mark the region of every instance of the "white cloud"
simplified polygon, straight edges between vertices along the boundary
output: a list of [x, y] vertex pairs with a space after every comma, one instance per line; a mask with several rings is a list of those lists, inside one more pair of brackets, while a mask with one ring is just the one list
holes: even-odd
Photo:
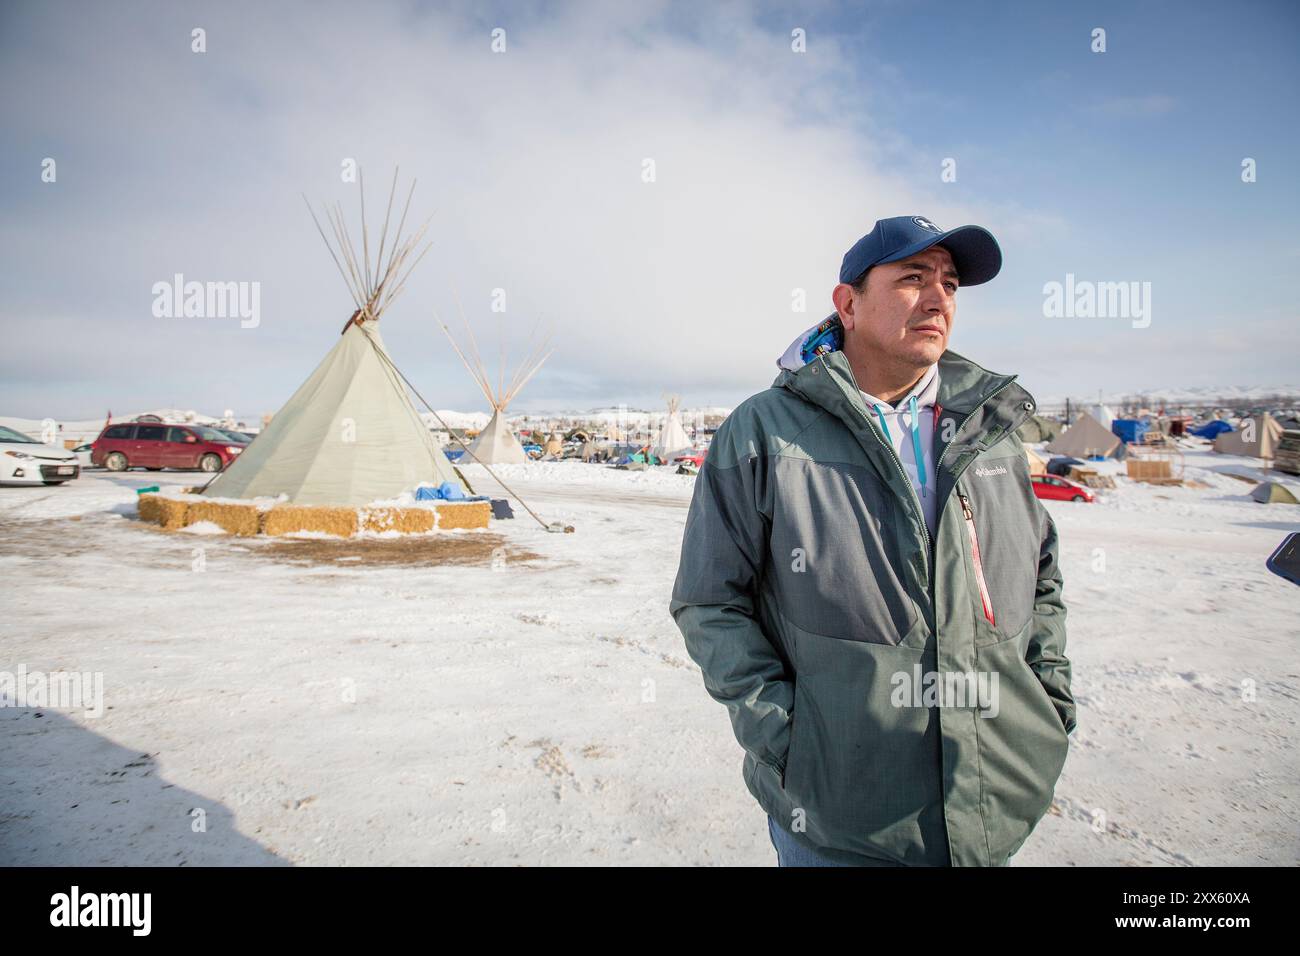
[[[497, 18], [395, 5], [342, 3], [289, 9], [279, 5], [80, 7], [13, 23], [27, 40], [0, 71], [8, 89], [20, 78], [31, 94], [7, 105], [8, 125], [33, 171], [44, 154], [60, 158], [59, 184], [19, 183], [0, 231], [0, 254], [19, 266], [16, 288], [0, 309], [27, 366], [48, 371], [4, 396], [13, 413], [83, 415], [107, 403], [268, 410], [286, 398], [328, 347], [351, 307], [298, 195], [341, 201], [355, 217], [354, 192], [337, 178], [344, 156], [362, 161], [372, 210], [378, 208], [394, 165], [420, 180], [412, 215], [434, 212], [434, 247], [385, 323], [385, 337], [406, 372], [439, 407], [481, 405], [476, 390], [434, 325], [434, 310], [449, 318], [456, 289], [473, 319], [494, 326], [486, 305], [492, 288], [508, 288], [512, 323], [526, 331], [540, 314], [555, 331], [556, 355], [522, 395], [519, 407], [654, 401], [663, 387], [683, 392], [688, 402], [734, 400], [771, 382], [774, 358], [796, 331], [827, 312], [842, 252], [879, 217], [919, 211], [942, 222], [980, 221], [1024, 235], [1042, 215], [940, 204], [879, 165], [867, 135], [872, 90], [843, 91], [852, 80], [833, 37], [812, 35], [808, 54], [791, 53], [788, 34], [760, 28], [743, 5], [701, 15], [689, 6], [598, 4], [563, 7], [543, 21], [502, 12]], [[177, 272], [199, 279], [262, 281], [263, 321], [257, 330], [149, 318], [150, 285]], [[62, 359], [88, 342], [113, 362], [79, 360], [76, 382], [60, 380]], [[508, 53], [490, 53], [489, 30], [506, 27]], [[190, 53], [189, 31], [206, 28], [208, 53]], [[807, 289], [809, 313], [790, 313], [791, 290]], [[656, 163], [657, 183], [640, 179], [646, 158]], [[853, 116], [835, 115], [850, 100]]]

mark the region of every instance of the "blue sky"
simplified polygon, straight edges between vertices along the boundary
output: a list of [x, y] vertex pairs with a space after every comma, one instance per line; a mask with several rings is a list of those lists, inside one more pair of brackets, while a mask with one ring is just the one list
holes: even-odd
[[[680, 391], [688, 404], [731, 405], [771, 383], [774, 359], [797, 331], [825, 314], [842, 252], [880, 216], [921, 213], [945, 227], [977, 221], [1000, 238], [1006, 266], [993, 283], [961, 292], [951, 347], [998, 371], [1015, 371], [1039, 398], [1178, 387], [1299, 384], [1293, 277], [1300, 269], [1295, 108], [1300, 6], [1288, 3], [912, 3], [859, 4], [566, 4], [436, 7], [414, 4], [261, 5], [9, 3], [0, 8], [0, 121], [0, 252], [7, 263], [0, 312], [11, 345], [0, 359], [0, 414], [71, 419], [169, 405], [254, 417], [279, 406], [331, 346], [349, 303], [299, 196], [340, 201], [355, 216], [355, 190], [338, 177], [342, 157], [361, 161], [374, 202], [396, 163], [420, 179], [415, 208], [434, 215], [434, 249], [383, 327], [396, 361], [438, 407], [483, 408], [483, 400], [436, 327], [459, 296], [482, 338], [523, 351], [522, 334], [540, 316], [558, 348], [516, 409], [657, 404], [662, 390]], [[151, 285], [178, 272], [196, 280], [261, 282], [261, 323], [153, 318]], [[1152, 321], [1043, 318], [1043, 284], [1070, 274], [1082, 280], [1151, 282]], [[487, 311], [492, 289], [509, 290], [508, 316]], [[492, 27], [507, 29], [508, 52], [489, 52]], [[190, 52], [190, 29], [208, 30], [208, 52]], [[57, 159], [58, 182], [40, 182], [42, 158]], [[807, 30], [807, 53], [790, 51], [792, 28]], [[1257, 160], [1258, 182], [1241, 182], [1242, 158]], [[1092, 28], [1106, 29], [1106, 53], [1089, 51]], [[807, 290], [808, 312], [791, 312], [794, 288]], [[939, 180], [944, 158], [956, 160], [956, 182]], [[641, 180], [644, 158], [656, 160], [657, 182]]]

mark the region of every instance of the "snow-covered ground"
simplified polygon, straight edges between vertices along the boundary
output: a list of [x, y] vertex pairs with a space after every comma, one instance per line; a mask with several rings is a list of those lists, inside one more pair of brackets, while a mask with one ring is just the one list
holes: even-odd
[[[62, 487], [0, 488], [0, 567], [5, 589], [0, 669], [102, 673], [104, 712], [96, 718], [77, 708], [0, 708], [0, 863], [81, 864], [773, 864], [762, 813], [746, 793], [726, 712], [709, 699], [667, 609], [693, 479], [665, 469], [636, 473], [567, 461], [496, 469], [544, 520], [572, 524], [575, 534], [547, 534], [522, 508], [487, 531], [451, 533], [482, 553], [467, 565], [367, 560], [352, 549], [335, 560], [293, 557], [288, 544], [199, 533], [169, 534], [135, 520], [136, 487], [192, 485], [192, 474], [91, 471]], [[1079, 725], [1053, 807], [1012, 864], [1295, 864], [1300, 861], [1300, 774], [1295, 743], [1300, 712], [1300, 589], [1266, 572], [1264, 560], [1287, 531], [1300, 530], [1300, 506], [1256, 504], [1229, 471], [1258, 476], [1253, 462], [1192, 451], [1186, 473], [1209, 487], [1160, 488], [1121, 483], [1094, 505], [1047, 503], [1060, 526]], [[464, 469], [479, 493], [501, 494], [479, 465]]]

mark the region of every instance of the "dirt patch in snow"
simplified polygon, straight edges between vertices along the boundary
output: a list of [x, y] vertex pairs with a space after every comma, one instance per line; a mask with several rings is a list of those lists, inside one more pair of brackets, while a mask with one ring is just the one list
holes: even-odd
[[327, 538], [281, 539], [261, 543], [247, 549], [259, 556], [292, 563], [349, 567], [456, 565], [491, 565], [494, 560], [511, 564], [541, 562], [542, 555], [508, 544], [504, 537], [494, 534], [434, 534], [388, 538]]

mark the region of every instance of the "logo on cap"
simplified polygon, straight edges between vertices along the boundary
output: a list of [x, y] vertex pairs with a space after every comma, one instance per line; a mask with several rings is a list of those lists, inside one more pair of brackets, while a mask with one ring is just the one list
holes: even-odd
[[916, 216], [911, 219], [917, 226], [941, 234], [942, 230], [929, 220], [923, 217]]

